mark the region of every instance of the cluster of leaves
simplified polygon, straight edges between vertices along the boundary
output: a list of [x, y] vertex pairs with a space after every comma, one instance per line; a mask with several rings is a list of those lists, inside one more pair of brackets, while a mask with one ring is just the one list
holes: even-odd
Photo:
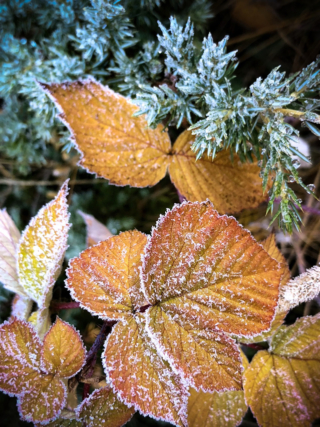
[[158, 37], [161, 48], [165, 54], [166, 71], [170, 77], [167, 83], [155, 86], [143, 84], [135, 102], [140, 106], [139, 114], [146, 114], [149, 126], [154, 127], [165, 120], [166, 124], [180, 126], [186, 120], [195, 137], [192, 148], [200, 159], [205, 153], [213, 158], [223, 149], [229, 149], [238, 154], [242, 162], [252, 162], [254, 156], [260, 159], [261, 175], [263, 179], [263, 190], [267, 190], [269, 179], [273, 180], [269, 201], [268, 210], [272, 211], [275, 198], [281, 198], [280, 207], [274, 218], [278, 217], [281, 226], [291, 232], [293, 225], [299, 228], [300, 218], [297, 208], [301, 208], [300, 201], [288, 183], [298, 182], [310, 195], [314, 188], [305, 186], [298, 174], [299, 162], [293, 156], [297, 156], [306, 161], [310, 161], [296, 149], [298, 130], [285, 121], [288, 116], [301, 120], [315, 135], [320, 136], [320, 130], [315, 124], [320, 124], [319, 109], [319, 101], [317, 97], [320, 81], [319, 59], [295, 75], [288, 77], [276, 67], [265, 79], [259, 78], [247, 89], [232, 88], [232, 80], [238, 64], [235, 51], [228, 53], [226, 48], [228, 37], [215, 44], [211, 35], [204, 39], [201, 50], [194, 43], [194, 31], [190, 21], [183, 27], [177, 23], [176, 19], [171, 18], [169, 31], [159, 23], [163, 35]]
[[[78, 332], [67, 323], [57, 318], [53, 326], [49, 315], [44, 323], [42, 313], [52, 307], [52, 287], [61, 266], [69, 227], [66, 201], [67, 187], [65, 182], [56, 198], [41, 210], [32, 220], [20, 238], [13, 222], [5, 211], [1, 211], [0, 254], [1, 279], [7, 288], [18, 293], [13, 305], [11, 318], [0, 326], [0, 389], [17, 397], [20, 417], [37, 425], [59, 426], [120, 427], [131, 418], [135, 411], [181, 426], [202, 427], [212, 425], [231, 427], [239, 424], [249, 405], [260, 425], [279, 427], [285, 424], [308, 426], [319, 414], [319, 315], [302, 318], [290, 327], [281, 326], [289, 308], [314, 297], [319, 291], [319, 268], [291, 281], [288, 268], [272, 236], [260, 244], [231, 217], [219, 215], [210, 202], [186, 202], [177, 205], [161, 217], [149, 237], [136, 230], [114, 236], [92, 217], [84, 215], [88, 225], [88, 248], [68, 264], [66, 286], [80, 306], [105, 322], [100, 334], [87, 355]], [[102, 356], [105, 378], [94, 392], [80, 403], [72, 398], [79, 382], [92, 383], [92, 362], [96, 363], [98, 345], [103, 344], [107, 324], [113, 326], [105, 341]], [[238, 343], [268, 341], [270, 349], [258, 352], [249, 365]], [[26, 298], [37, 303], [38, 308], [30, 317], [31, 305], [26, 310]]]

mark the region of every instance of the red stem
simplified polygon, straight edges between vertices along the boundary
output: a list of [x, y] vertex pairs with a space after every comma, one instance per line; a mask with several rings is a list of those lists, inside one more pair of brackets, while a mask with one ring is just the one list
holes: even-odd
[[244, 343], [240, 343], [241, 345], [257, 350], [265, 350], [266, 348], [258, 344], [251, 343], [251, 344]]
[[80, 307], [80, 303], [72, 301], [73, 302], [57, 302], [53, 301], [50, 308], [54, 311], [59, 311], [65, 309], [71, 309], [78, 308]]

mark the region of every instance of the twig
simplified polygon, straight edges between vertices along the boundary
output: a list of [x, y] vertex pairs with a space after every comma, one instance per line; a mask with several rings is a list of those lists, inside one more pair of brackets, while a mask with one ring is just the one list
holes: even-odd
[[[24, 187], [33, 186], [57, 186], [55, 185], [61, 186], [63, 182], [63, 181], [59, 180], [51, 181], [41, 181], [31, 180], [27, 181], [10, 179], [0, 179], [0, 185], [15, 185]], [[98, 179], [69, 180], [69, 185], [88, 185], [95, 184], [103, 183], [107, 182], [103, 179], [96, 178]]]
[[72, 301], [73, 302], [58, 302], [52, 301], [50, 308], [53, 311], [59, 311], [65, 309], [71, 309], [78, 308], [80, 307], [80, 303]]
[[240, 343], [241, 345], [257, 350], [263, 350], [267, 349], [263, 346], [258, 344], [250, 343], [251, 344], [245, 343]]

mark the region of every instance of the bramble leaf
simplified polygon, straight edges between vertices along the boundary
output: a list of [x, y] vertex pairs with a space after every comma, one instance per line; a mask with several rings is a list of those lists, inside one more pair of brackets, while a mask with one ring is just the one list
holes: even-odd
[[298, 319], [294, 324], [288, 327], [282, 326], [271, 340], [269, 351], [259, 351], [255, 356], [244, 376], [245, 397], [260, 425], [271, 427], [280, 427], [287, 425], [294, 427], [309, 427], [312, 421], [320, 415], [320, 397], [319, 393], [320, 383], [320, 355], [319, 350], [320, 314], [313, 317], [306, 317]]
[[234, 159], [232, 163], [229, 150], [224, 150], [218, 153], [213, 160], [206, 155], [199, 160], [196, 160], [196, 153], [192, 151], [191, 146], [196, 137], [189, 131], [185, 130], [174, 143], [172, 161], [169, 166], [169, 174], [173, 183], [180, 193], [189, 201], [204, 201], [208, 199], [212, 202], [216, 210], [221, 213], [229, 213], [238, 212], [247, 208], [252, 208], [257, 206], [266, 199], [267, 193], [263, 194], [262, 187], [262, 180], [259, 176], [260, 167], [255, 163], [242, 163], [237, 155], [234, 155]]
[[92, 79], [88, 80], [70, 83], [43, 85], [55, 100], [59, 109], [64, 111], [61, 116], [73, 133], [77, 147], [81, 154], [80, 165], [89, 171], [107, 179], [113, 184], [120, 185], [129, 185], [137, 187], [153, 186], [165, 176], [168, 162], [167, 154], [170, 149], [170, 140], [167, 132], [162, 132], [163, 128], [160, 124], [155, 130], [148, 128], [146, 120], [142, 117], [131, 117], [139, 109], [124, 97], [101, 85]]
[[188, 393], [186, 388], [177, 375], [172, 371], [170, 367], [158, 354], [145, 329], [145, 314], [142, 313], [118, 323], [113, 329], [106, 342], [103, 363], [113, 386], [122, 400], [129, 405], [132, 405], [143, 414], [167, 421], [179, 426], [186, 426], [186, 409]]
[[210, 329], [237, 335], [252, 336], [269, 328], [276, 309], [282, 269], [253, 238], [250, 234], [239, 225], [233, 217], [219, 216], [209, 201], [202, 203], [184, 203], [175, 207], [159, 220], [147, 244], [142, 271], [143, 287], [149, 302], [153, 305], [157, 304], [170, 316], [197, 329]]
[[29, 390], [33, 387], [33, 382], [39, 376], [40, 368], [39, 370], [40, 359], [41, 343], [35, 331], [27, 322], [13, 318], [9, 321], [4, 323], [0, 326], [0, 387], [2, 391], [12, 394], [19, 394]]
[[78, 418], [82, 420], [87, 427], [120, 427], [130, 420], [135, 411], [132, 407], [130, 408], [120, 401], [115, 393], [111, 390], [110, 386], [95, 390], [87, 399], [85, 399], [77, 409]]
[[[244, 394], [243, 390], [233, 391], [207, 393], [202, 391], [198, 392], [191, 387], [188, 405], [188, 421], [189, 427], [237, 427], [240, 423], [247, 410], [247, 406], [244, 398]], [[247, 359], [243, 352], [240, 349], [240, 352], [244, 369], [247, 369], [249, 364]]]
[[61, 188], [56, 198], [41, 209], [24, 231], [21, 238], [18, 250], [18, 270], [19, 282], [30, 298], [37, 302], [39, 308], [47, 308], [51, 300], [52, 289], [60, 270], [67, 244], [68, 231], [70, 227], [68, 221], [69, 217], [66, 197], [68, 190], [66, 181]]
[[20, 233], [13, 221], [6, 211], [6, 209], [0, 210], [0, 280], [4, 285], [5, 288], [18, 294], [26, 298], [27, 295], [24, 289], [19, 283], [16, 265], [16, 251], [20, 237]]
[[217, 154], [213, 162], [208, 157], [197, 161], [195, 153], [190, 149], [195, 138], [189, 130], [180, 134], [172, 149], [168, 133], [163, 131], [161, 124], [155, 129], [151, 129], [143, 116], [133, 117], [138, 108], [127, 99], [91, 79], [81, 82], [41, 85], [53, 98], [61, 112], [60, 117], [73, 133], [74, 140], [81, 155], [80, 165], [89, 171], [107, 179], [113, 184], [137, 187], [153, 186], [165, 176], [168, 167], [172, 181], [182, 195], [191, 201], [203, 201], [209, 198], [220, 213], [233, 212], [256, 206], [267, 198], [262, 191], [262, 181], [259, 175], [259, 168], [256, 163], [242, 164], [236, 154], [232, 165], [229, 152], [225, 151]]
[[46, 372], [54, 374], [62, 378], [69, 378], [77, 373], [83, 365], [85, 361], [85, 355], [86, 353], [82, 342], [79, 338], [78, 332], [70, 325], [57, 318], [55, 323], [46, 335], [43, 342], [43, 346], [41, 354], [41, 369]]
[[[10, 322], [6, 322], [0, 326], [0, 388], [4, 391], [18, 396], [18, 406], [21, 417], [25, 420], [40, 423], [48, 422], [58, 417], [66, 401], [67, 391], [64, 382], [60, 380], [78, 372], [84, 362], [86, 353], [78, 333], [69, 325], [59, 319], [52, 327], [42, 343], [32, 326], [27, 322], [13, 318]], [[69, 342], [65, 339], [66, 335], [68, 329]]]
[[[54, 421], [47, 424], [45, 425], [48, 427], [83, 427], [83, 423], [82, 422], [75, 419], [70, 419], [58, 418], [58, 419]], [[41, 427], [41, 425], [40, 424], [36, 424], [35, 427]]]
[[107, 239], [113, 235], [106, 226], [97, 220], [91, 215], [85, 213], [79, 210], [78, 211], [79, 215], [82, 217], [86, 224], [87, 232], [86, 236], [86, 240], [87, 248]]
[[66, 284], [70, 291], [73, 298], [93, 314], [105, 319], [116, 320], [123, 319], [129, 316], [134, 307], [139, 307], [145, 304], [145, 299], [139, 287], [139, 267], [141, 264], [141, 255], [147, 240], [146, 235], [137, 231], [131, 231], [122, 233], [118, 236], [111, 237], [95, 246], [85, 250], [79, 256], [71, 261], [67, 273], [68, 278]]
[[33, 422], [31, 421], [44, 422], [49, 421], [57, 417], [65, 404], [67, 392], [66, 388], [59, 378], [52, 375], [41, 375], [34, 380], [32, 388], [25, 393], [18, 396], [18, 408], [21, 418], [27, 421]]

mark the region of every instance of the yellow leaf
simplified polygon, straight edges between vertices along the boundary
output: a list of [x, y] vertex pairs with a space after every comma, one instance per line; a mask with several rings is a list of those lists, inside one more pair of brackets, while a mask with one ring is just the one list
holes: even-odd
[[33, 383], [40, 373], [39, 365], [40, 361], [41, 342], [34, 330], [27, 322], [21, 320], [13, 319], [8, 322], [3, 323], [0, 327], [0, 387], [2, 391], [14, 394], [18, 394], [33, 388]]
[[28, 322], [32, 324], [35, 328], [40, 338], [43, 339], [43, 338], [50, 328], [51, 326], [51, 319], [50, 312], [49, 308], [40, 308], [40, 309], [32, 313], [30, 317], [28, 318]]
[[197, 329], [217, 329], [223, 332], [248, 337], [259, 333], [269, 328], [276, 309], [282, 269], [253, 238], [250, 233], [243, 229], [232, 217], [219, 216], [209, 201], [202, 203], [184, 203], [175, 207], [160, 219], [147, 245], [142, 270], [143, 287], [149, 302], [153, 305], [158, 303], [165, 312], [175, 319]]
[[179, 320], [174, 320], [169, 316], [158, 306], [148, 309], [147, 315], [148, 317], [148, 330], [157, 343], [163, 351], [175, 370], [188, 380], [191, 386], [198, 390], [209, 391], [209, 392], [231, 390], [238, 390], [241, 388], [242, 378], [241, 359], [239, 350], [234, 340], [219, 331], [206, 330], [197, 330], [194, 328], [188, 328], [184, 325], [179, 324]]
[[262, 187], [262, 180], [259, 176], [260, 167], [255, 163], [242, 163], [237, 155], [234, 155], [234, 159], [232, 163], [229, 150], [224, 150], [218, 153], [213, 160], [205, 156], [200, 160], [196, 160], [196, 154], [192, 151], [191, 146], [196, 137], [189, 131], [185, 130], [178, 138], [174, 144], [172, 161], [169, 167], [169, 172], [171, 180], [181, 194], [189, 201], [204, 201], [208, 199], [212, 202], [216, 210], [221, 213], [231, 213], [238, 212], [247, 208], [252, 208], [257, 206], [266, 199], [267, 193], [263, 194]]
[[53, 375], [47, 375], [39, 377], [34, 381], [33, 388], [29, 390], [26, 394], [21, 394], [18, 398], [18, 408], [21, 418], [27, 421], [32, 422], [36, 421], [41, 423], [49, 421], [55, 418], [60, 414], [61, 410], [65, 404], [67, 391], [65, 385], [58, 378]]
[[82, 367], [85, 361], [86, 352], [82, 342], [79, 338], [78, 332], [70, 325], [57, 318], [55, 323], [44, 338], [43, 347], [41, 357], [41, 367], [43, 371], [54, 374], [62, 378], [69, 378], [75, 375]]
[[67, 246], [67, 239], [68, 231], [70, 226], [68, 222], [69, 217], [67, 207], [67, 182], [65, 182], [55, 199], [42, 208], [32, 220], [23, 233], [18, 250], [18, 269], [19, 281], [23, 288], [30, 298], [37, 302], [39, 308], [47, 308], [51, 300], [53, 286], [60, 271], [61, 266]]
[[77, 147], [81, 154], [80, 164], [90, 172], [107, 179], [113, 184], [140, 187], [153, 186], [165, 176], [168, 166], [171, 180], [182, 195], [191, 201], [203, 201], [209, 198], [220, 213], [235, 212], [256, 206], [266, 199], [267, 195], [262, 193], [262, 182], [257, 164], [242, 164], [236, 154], [232, 165], [229, 153], [225, 151], [217, 154], [213, 162], [208, 158], [196, 161], [195, 153], [190, 149], [194, 138], [190, 131], [185, 131], [179, 136], [172, 149], [169, 137], [160, 124], [155, 130], [149, 128], [144, 116], [132, 117], [138, 108], [127, 99], [91, 79], [81, 82], [41, 85], [50, 94], [62, 112], [60, 117], [72, 132]]
[[5, 209], [0, 210], [0, 281], [4, 286], [7, 289], [20, 295], [26, 298], [27, 294], [23, 288], [19, 283], [16, 267], [16, 251], [20, 237], [20, 233], [11, 218], [8, 214]]
[[88, 398], [84, 400], [77, 410], [78, 418], [84, 421], [87, 427], [120, 427], [130, 420], [135, 411], [132, 407], [130, 408], [120, 401], [110, 387], [106, 387], [94, 391]]
[[81, 154], [80, 164], [90, 172], [107, 179], [113, 184], [120, 185], [130, 185], [136, 187], [142, 187], [155, 185], [165, 176], [168, 162], [167, 154], [170, 149], [170, 138], [160, 125], [154, 130], [147, 127], [147, 121], [142, 117], [131, 117], [139, 109], [124, 97], [101, 85], [92, 79], [80, 82], [46, 85], [42, 85], [51, 95], [63, 112], [61, 116], [73, 133], [77, 147]]
[[297, 320], [294, 325], [287, 327], [282, 326], [272, 340], [268, 351], [258, 351], [244, 375], [245, 379], [244, 383], [245, 397], [260, 425], [268, 427], [281, 427], [285, 426], [298, 427], [309, 427], [312, 421], [320, 415], [320, 397], [319, 393], [320, 383], [320, 357], [319, 348], [320, 314], [313, 317], [307, 317]]
[[[21, 417], [25, 420], [37, 423], [45, 423], [57, 418], [66, 402], [67, 391], [64, 382], [60, 380], [76, 373], [83, 365], [85, 358], [85, 352], [79, 335], [70, 325], [58, 320], [48, 333], [43, 344], [30, 324], [22, 320], [14, 319], [11, 322], [6, 322], [0, 326], [0, 388], [4, 391], [18, 396], [18, 406]], [[68, 329], [69, 342], [66, 339], [66, 329]]]
[[179, 426], [184, 426], [187, 422], [186, 418], [187, 390], [177, 375], [175, 375], [167, 363], [159, 357], [155, 348], [145, 330], [145, 318], [143, 313], [127, 319], [123, 322], [119, 322], [113, 329], [107, 340], [103, 359], [106, 370], [114, 388], [125, 403], [133, 406], [143, 414], [167, 421]]
[[86, 237], [87, 244], [87, 248], [107, 239], [112, 236], [112, 234], [107, 227], [97, 220], [91, 215], [89, 215], [83, 212], [78, 210], [79, 215], [82, 217], [86, 224], [87, 230], [87, 239]]
[[247, 410], [247, 406], [245, 402], [243, 390], [235, 391], [229, 391], [221, 393], [216, 392], [211, 393], [198, 392], [191, 388], [188, 406], [188, 417], [189, 427], [237, 427], [240, 423]]
[[118, 320], [128, 317], [134, 307], [139, 307], [145, 304], [145, 299], [139, 287], [139, 267], [141, 264], [141, 257], [147, 238], [144, 234], [137, 231], [123, 232], [118, 236], [111, 237], [107, 240], [82, 252], [79, 257], [72, 260], [67, 271], [68, 281], [67, 279], [66, 284], [70, 291], [73, 298], [93, 314], [105, 319]]

